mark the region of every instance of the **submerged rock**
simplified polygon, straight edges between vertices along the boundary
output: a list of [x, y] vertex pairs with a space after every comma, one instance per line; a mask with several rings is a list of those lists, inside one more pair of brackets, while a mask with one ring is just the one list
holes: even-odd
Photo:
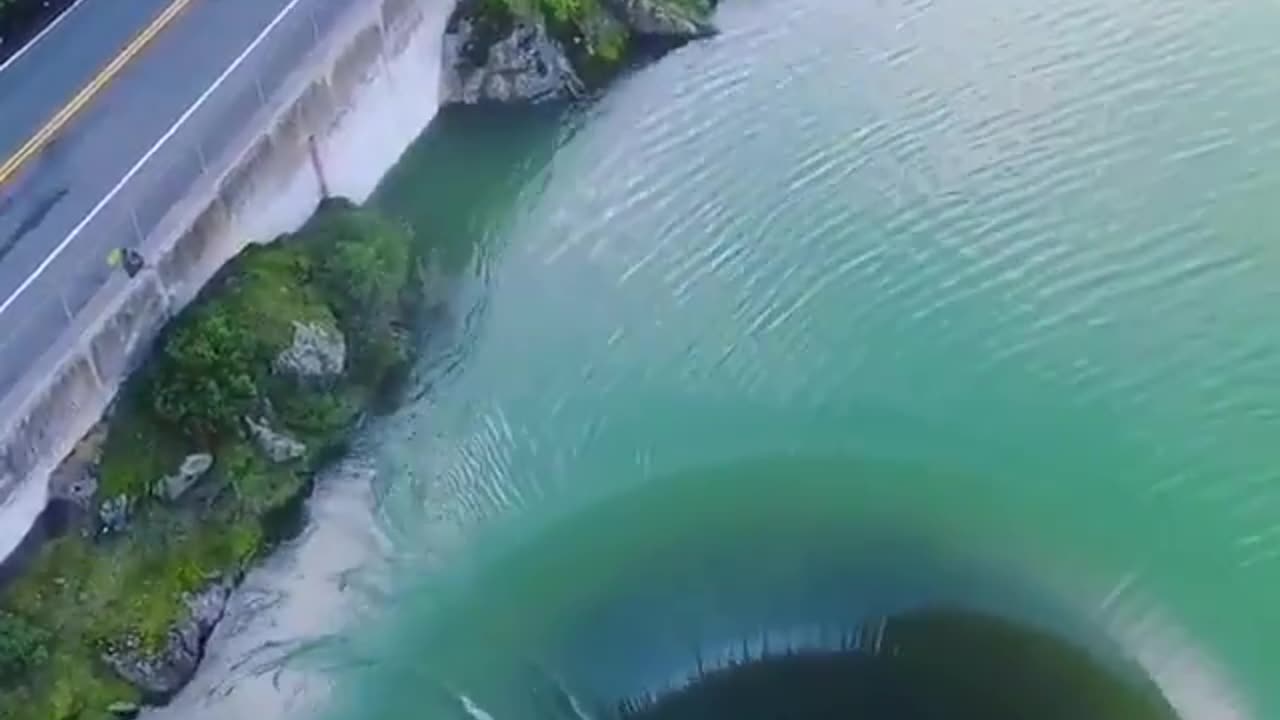
[[514, 21], [508, 34], [495, 40], [487, 37], [488, 32], [470, 19], [460, 19], [445, 37], [445, 70], [443, 82], [444, 103], [476, 104], [481, 103], [526, 103], [568, 98], [581, 94], [583, 86], [560, 43], [551, 37], [544, 24], [538, 22]]
[[209, 472], [213, 465], [214, 459], [212, 455], [207, 453], [200, 453], [187, 456], [182, 463], [176, 474], [165, 477], [156, 485], [156, 494], [171, 502], [177, 500]]
[[283, 463], [300, 458], [308, 452], [306, 445], [286, 434], [272, 429], [265, 419], [254, 420], [250, 417], [246, 417], [245, 422], [257, 447], [267, 458], [276, 463]]
[[213, 629], [223, 616], [232, 586], [231, 581], [223, 579], [213, 583], [197, 593], [188, 595], [184, 598], [188, 611], [187, 616], [170, 630], [165, 647], [154, 653], [143, 651], [139, 639], [131, 635], [103, 654], [103, 661], [123, 679], [151, 697], [167, 698], [182, 688], [194, 673], [202, 655], [204, 644]]
[[292, 377], [305, 384], [323, 386], [329, 385], [340, 378], [345, 369], [347, 353], [346, 340], [340, 331], [317, 322], [304, 323], [295, 321], [292, 344], [279, 354], [273, 362], [273, 371], [277, 374]]

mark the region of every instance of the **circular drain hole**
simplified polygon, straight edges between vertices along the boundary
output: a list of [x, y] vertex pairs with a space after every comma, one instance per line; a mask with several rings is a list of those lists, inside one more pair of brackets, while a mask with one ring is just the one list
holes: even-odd
[[1171, 720], [1178, 717], [1153, 684], [1131, 672], [1110, 667], [1074, 645], [1045, 632], [987, 616], [956, 612], [920, 612], [890, 618], [849, 634], [840, 649], [774, 653], [705, 672], [684, 686], [657, 696], [625, 700], [618, 706], [620, 716], [636, 720], [784, 719], [922, 720]]

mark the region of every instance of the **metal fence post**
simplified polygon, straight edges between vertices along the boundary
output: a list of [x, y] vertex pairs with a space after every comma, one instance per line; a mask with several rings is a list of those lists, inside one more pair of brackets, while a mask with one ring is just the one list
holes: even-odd
[[132, 226], [134, 228], [138, 243], [140, 244], [145, 241], [145, 236], [142, 231], [136, 210], [136, 204], [130, 203], [129, 212]]
[[61, 306], [67, 319], [69, 324], [74, 321], [74, 316], [70, 309], [69, 303], [67, 302], [66, 295], [66, 290], [64, 289], [58, 293]]

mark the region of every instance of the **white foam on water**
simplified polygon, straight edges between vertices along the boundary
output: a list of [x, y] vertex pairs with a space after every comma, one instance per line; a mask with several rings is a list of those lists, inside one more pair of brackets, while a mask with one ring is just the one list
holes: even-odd
[[349, 460], [322, 474], [308, 506], [310, 522], [305, 532], [250, 571], [230, 600], [225, 617], [211, 636], [202, 665], [189, 685], [168, 706], [145, 713], [151, 720], [212, 720], [233, 717], [285, 718], [318, 708], [327, 700], [329, 687], [321, 677], [290, 661], [308, 650], [316, 640], [341, 628], [345, 619], [353, 615], [362, 592], [350, 583], [352, 574], [378, 556], [385, 541], [378, 534], [373, 512], [373, 469], [361, 460]]

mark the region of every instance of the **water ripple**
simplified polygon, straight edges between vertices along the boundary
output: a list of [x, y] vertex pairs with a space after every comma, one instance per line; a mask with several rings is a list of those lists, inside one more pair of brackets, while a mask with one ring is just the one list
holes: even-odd
[[514, 220], [494, 227], [477, 255], [478, 291], [443, 379], [379, 432], [398, 485], [387, 489], [385, 518], [405, 545], [465, 544], [468, 530], [508, 517], [549, 517], [587, 496], [679, 471], [767, 455], [848, 454], [907, 461], [925, 469], [902, 483], [858, 478], [851, 505], [883, 508], [899, 522], [1007, 564], [1098, 620], [1142, 662], [1188, 719], [1271, 717], [1280, 712], [1275, 650], [1257, 644], [1257, 630], [1280, 622], [1274, 572], [1280, 559], [1274, 441], [1280, 422], [1280, 340], [1274, 329], [1280, 254], [1272, 237], [1280, 175], [1279, 7], [1216, 0], [1017, 0], [993, 5], [927, 0], [856, 3], [837, 0], [748, 0], [721, 4], [723, 33], [627, 78], [586, 115], [515, 201]]

